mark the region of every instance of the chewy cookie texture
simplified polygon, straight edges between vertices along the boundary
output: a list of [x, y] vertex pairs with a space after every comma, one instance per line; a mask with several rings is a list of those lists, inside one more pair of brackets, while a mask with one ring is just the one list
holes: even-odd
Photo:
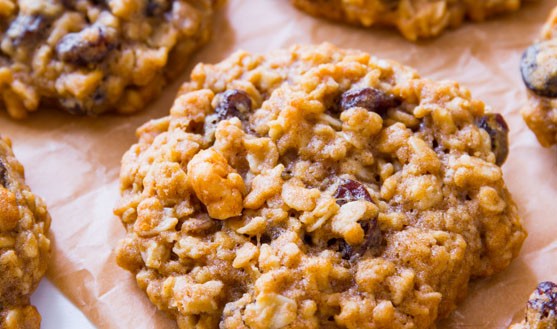
[[557, 328], [557, 284], [547, 281], [545, 282], [541, 282], [536, 289], [531, 295], [527, 304], [525, 317], [524, 321], [518, 324], [513, 325], [508, 329], [553, 329]]
[[50, 218], [43, 200], [33, 194], [25, 184], [22, 165], [16, 160], [11, 150], [11, 142], [6, 138], [0, 137], [0, 329], [39, 329], [41, 318], [35, 307], [31, 306], [29, 299], [30, 295], [35, 289], [46, 270], [50, 248], [50, 240], [46, 237], [50, 224]]
[[61, 108], [73, 114], [86, 115], [96, 115], [108, 111], [127, 113], [138, 111], [161, 92], [162, 88], [169, 79], [182, 72], [188, 56], [209, 38], [211, 18], [217, 0], [58, 0], [48, 1], [0, 0], [0, 102], [13, 118], [24, 118], [29, 112], [36, 111], [40, 106]]
[[521, 71], [524, 82], [528, 90], [528, 106], [522, 110], [522, 115], [528, 126], [535, 134], [538, 140], [542, 146], [548, 147], [557, 143], [557, 8], [555, 8], [548, 19], [542, 30], [541, 38], [524, 52], [521, 62]]
[[523, 2], [527, 2], [532, 0], [441, 0], [434, 1], [428, 0], [289, 0], [297, 7], [313, 15], [367, 27], [374, 25], [396, 26], [405, 38], [414, 41], [420, 38], [434, 37], [442, 33], [445, 29], [458, 27], [467, 19], [478, 22], [500, 13], [509, 12], [518, 10]]
[[469, 91], [452, 82], [436, 82], [420, 78], [412, 69], [353, 50], [342, 50], [328, 44], [317, 46], [298, 46], [264, 55], [238, 52], [217, 65], [198, 65], [180, 92], [168, 116], [147, 123], [137, 131], [139, 140], [123, 157], [120, 177], [122, 198], [115, 211], [128, 231], [118, 248], [117, 263], [134, 274], [139, 285], [158, 308], [176, 317], [179, 328], [433, 328], [437, 318], [447, 316], [466, 294], [469, 280], [503, 271], [516, 256], [526, 235], [499, 168], [507, 156], [507, 127], [501, 115], [490, 112], [482, 102], [471, 98]]

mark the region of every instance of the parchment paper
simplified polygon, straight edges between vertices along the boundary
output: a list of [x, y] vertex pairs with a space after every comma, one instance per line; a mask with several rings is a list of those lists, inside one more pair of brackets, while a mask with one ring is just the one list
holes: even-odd
[[217, 62], [239, 48], [257, 52], [263, 52], [297, 43], [316, 43], [328, 41], [342, 47], [359, 48], [381, 57], [393, 59], [415, 68], [425, 77], [456, 80], [472, 90], [473, 95], [504, 114], [511, 128], [511, 153], [504, 167], [506, 182], [518, 205], [529, 234], [520, 256], [507, 271], [489, 279], [475, 281], [471, 286], [468, 298], [450, 318], [442, 322], [439, 328], [505, 328], [511, 321], [519, 319], [528, 296], [539, 280], [557, 280], [557, 148], [543, 149], [520, 118], [519, 109], [526, 105], [525, 92], [519, 76], [518, 65], [521, 53], [538, 35], [540, 28], [556, 1], [545, 1], [527, 6], [519, 12], [480, 24], [470, 24], [430, 41], [414, 44], [407, 42], [394, 31], [387, 29], [364, 30], [327, 22], [307, 16], [290, 7], [288, 0], [229, 0], [229, 4], [217, 15], [212, 42], [194, 57], [191, 65], [178, 81], [168, 87], [162, 97], [138, 115], [127, 117], [110, 115], [97, 118], [78, 118], [58, 111], [44, 110], [21, 122], [11, 121], [4, 112], [0, 113], [0, 132], [13, 138], [15, 153], [26, 168], [27, 181], [34, 191], [45, 198], [52, 216], [53, 256], [48, 274], [49, 278], [98, 328], [176, 328], [174, 322], [152, 306], [144, 293], [137, 288], [134, 278], [114, 263], [113, 247], [125, 231], [111, 212], [118, 198], [118, 175], [121, 156], [135, 141], [135, 129], [146, 120], [167, 115], [178, 86], [186, 79], [194, 62]]

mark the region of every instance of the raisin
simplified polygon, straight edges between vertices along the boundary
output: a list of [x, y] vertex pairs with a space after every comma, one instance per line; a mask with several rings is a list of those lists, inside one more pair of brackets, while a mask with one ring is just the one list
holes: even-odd
[[383, 240], [382, 234], [376, 218], [371, 220], [372, 221], [360, 223], [365, 232], [364, 241], [363, 243], [357, 246], [352, 246], [343, 239], [333, 239], [328, 242], [328, 247], [337, 250], [341, 255], [342, 259], [354, 261], [363, 256], [369, 250], [372, 256], [378, 256], [380, 252], [380, 248]]
[[509, 128], [502, 115], [497, 113], [488, 113], [481, 117], [477, 121], [477, 126], [482, 129], [486, 131], [489, 135], [491, 140], [491, 144], [492, 150], [496, 157], [496, 164], [500, 166], [504, 163], [508, 155], [509, 150], [508, 147], [508, 136]]
[[547, 97], [557, 97], [557, 65], [555, 65], [555, 59], [557, 56], [557, 42], [553, 41], [544, 41], [535, 44], [526, 49], [522, 56], [520, 66], [523, 81], [528, 89], [540, 96]]
[[375, 88], [371, 88], [367, 87], [367, 88], [352, 89], [345, 92], [341, 95], [339, 107], [339, 111], [344, 111], [354, 107], [362, 107], [369, 111], [374, 112], [380, 115], [385, 115], [388, 109], [399, 106], [401, 103], [400, 99], [390, 94], [385, 93], [385, 92]]
[[220, 120], [223, 120], [235, 117], [239, 118], [242, 122], [246, 122], [248, 113], [251, 111], [252, 103], [250, 97], [244, 91], [232, 89], [225, 92], [221, 94], [221, 99], [215, 110], [215, 112]]
[[107, 0], [91, 0], [91, 2], [95, 5], [100, 5], [107, 6]]
[[61, 0], [61, 4], [66, 8], [71, 9], [75, 9], [76, 4], [76, 0]]
[[19, 15], [10, 25], [6, 33], [7, 36], [12, 39], [13, 46], [17, 46], [26, 41], [32, 41], [37, 39], [44, 33], [48, 23], [44, 16], [36, 15], [30, 16], [26, 15]]
[[359, 200], [363, 199], [367, 201], [372, 202], [371, 196], [365, 187], [360, 183], [356, 181], [349, 179], [342, 179], [334, 195], [337, 200], [337, 204], [342, 205], [348, 202]]
[[80, 66], [84, 66], [101, 62], [109, 53], [116, 46], [115, 42], [116, 38], [109, 32], [107, 28], [101, 25], [93, 25], [77, 33], [70, 33], [64, 36], [57, 44], [56, 49], [58, 56], [62, 61]]
[[265, 233], [260, 236], [259, 241], [262, 244], [269, 244], [273, 241], [272, 240], [271, 236]]
[[383, 238], [381, 230], [380, 230], [378, 222], [376, 218], [375, 218], [370, 221], [361, 223], [361, 225], [365, 232], [364, 241], [359, 247], [359, 254], [362, 255], [367, 251], [370, 250], [373, 256], [377, 256], [380, 250], [379, 249], [382, 243]]
[[170, 6], [170, 5], [169, 1], [165, 0], [148, 0], [145, 8], [145, 12], [148, 17], [154, 17], [162, 15], [164, 13], [169, 10]]
[[546, 318], [550, 316], [557, 317], [557, 286], [555, 283], [546, 281], [547, 282], [541, 282], [530, 298], [527, 306], [529, 310], [532, 310], [539, 314], [543, 317]]
[[[332, 241], [332, 244], [337, 244], [337, 249], [341, 254], [341, 258], [348, 260], [354, 260], [362, 256], [369, 250], [370, 250], [373, 256], [377, 255], [382, 242], [382, 233], [380, 229], [376, 218], [366, 222], [360, 222], [360, 224], [365, 233], [364, 238], [364, 242], [358, 246], [351, 246], [342, 239], [338, 241]], [[369, 202], [372, 202], [371, 196], [363, 184], [350, 179], [342, 179], [334, 195], [337, 200], [337, 204], [342, 205], [348, 202], [359, 200], [365, 200]]]
[[1, 159], [0, 162], [0, 185], [4, 187], [7, 187], [7, 169]]
[[397, 8], [400, 2], [400, 0], [381, 0], [381, 1], [385, 6], [387, 8], [391, 10]]
[[97, 88], [92, 95], [92, 99], [95, 104], [101, 104], [105, 102], [106, 100], [106, 93], [103, 89], [99, 88]]
[[337, 243], [338, 245], [338, 249], [341, 255], [342, 259], [348, 260], [352, 260], [355, 255], [355, 251], [344, 239], [340, 239]]

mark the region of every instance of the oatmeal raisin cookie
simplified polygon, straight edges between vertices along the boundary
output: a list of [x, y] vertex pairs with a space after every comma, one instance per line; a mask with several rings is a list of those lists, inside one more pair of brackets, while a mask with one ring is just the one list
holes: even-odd
[[508, 153], [507, 126], [501, 115], [494, 113], [455, 82], [436, 82], [421, 78], [410, 68], [354, 50], [342, 50], [328, 44], [316, 46], [298, 46], [260, 56], [241, 51], [216, 65], [199, 64], [180, 92], [167, 117], [148, 122], [137, 131], [139, 140], [123, 157], [120, 177], [122, 197], [115, 211], [128, 231], [117, 250], [117, 263], [134, 274], [138, 284], [158, 308], [176, 317], [179, 328], [432, 328], [437, 318], [447, 316], [465, 295], [471, 278], [488, 276], [504, 270], [519, 251], [526, 234], [517, 213], [517, 209], [504, 183], [501, 167]]
[[414, 41], [420, 38], [425, 38], [437, 36], [446, 29], [460, 26], [464, 20], [481, 21], [500, 13], [515, 11], [520, 7], [521, 3], [530, 0], [388, 0], [291, 0], [295, 6], [313, 15], [367, 27], [374, 25], [396, 26], [405, 38]]
[[540, 40], [535, 43], [526, 50], [523, 54], [520, 67], [524, 83], [528, 90], [528, 106], [521, 111], [522, 115], [528, 126], [535, 134], [540, 144], [545, 147], [549, 147], [557, 143], [557, 8], [556, 6], [543, 28]]
[[541, 282], [536, 289], [531, 295], [527, 304], [526, 313], [524, 321], [518, 324], [513, 325], [508, 329], [553, 329], [557, 328], [557, 286], [555, 283], [546, 281], [547, 282]]
[[159, 94], [167, 81], [183, 71], [188, 56], [209, 39], [211, 19], [217, 0], [56, 0], [48, 1], [0, 0], [0, 107], [4, 106], [13, 118], [23, 118], [40, 106], [61, 108], [73, 114], [86, 115], [95, 115], [111, 110], [121, 113], [129, 113], [137, 111]]
[[50, 251], [50, 242], [47, 236], [50, 224], [50, 218], [43, 200], [32, 193], [24, 182], [23, 166], [16, 160], [11, 149], [11, 143], [9, 139], [0, 137], [0, 329], [39, 329], [41, 318], [34, 306], [30, 305], [30, 294], [34, 291], [45, 272]]

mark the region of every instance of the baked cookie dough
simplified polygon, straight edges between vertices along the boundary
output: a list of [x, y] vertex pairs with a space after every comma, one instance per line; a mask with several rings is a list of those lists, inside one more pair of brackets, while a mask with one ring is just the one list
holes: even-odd
[[118, 247], [117, 262], [132, 273], [153, 304], [177, 318], [179, 328], [432, 328], [437, 318], [447, 316], [465, 295], [470, 278], [488, 276], [503, 270], [516, 256], [526, 235], [500, 169], [508, 153], [506, 122], [455, 82], [436, 82], [420, 78], [413, 69], [354, 50], [342, 50], [328, 44], [316, 46], [298, 46], [261, 56], [240, 51], [217, 65], [198, 65], [180, 92], [168, 116], [148, 122], [137, 131], [139, 140], [123, 157], [120, 177], [122, 198], [115, 210], [128, 232]]
[[414, 41], [420, 38], [425, 38], [437, 36], [447, 28], [457, 28], [466, 19], [478, 22], [500, 13], [516, 11], [520, 8], [522, 2], [530, 0], [449, 0], [363, 0], [359, 1], [341, 0], [291, 0], [294, 5], [312, 15], [363, 26], [368, 27], [373, 25], [396, 26], [405, 38]]
[[50, 251], [50, 242], [47, 236], [51, 220], [43, 200], [32, 193], [24, 181], [23, 167], [16, 159], [11, 149], [11, 143], [9, 139], [0, 137], [0, 329], [36, 329], [40, 327], [41, 318], [35, 307], [30, 305], [30, 295], [34, 291], [45, 272]]
[[131, 113], [139, 110], [160, 93], [167, 81], [182, 72], [188, 56], [209, 38], [212, 13], [218, 0], [58, 0], [50, 1], [0, 0], [0, 108], [3, 104], [13, 118], [24, 118], [29, 112], [36, 111], [40, 106], [61, 108], [73, 114], [86, 115], [96, 115], [110, 110], [122, 113]]
[[556, 7], [543, 27], [540, 40], [535, 43], [526, 50], [523, 54], [520, 67], [523, 80], [528, 91], [528, 106], [521, 111], [522, 115], [528, 126], [535, 134], [540, 144], [545, 147], [549, 147], [557, 143], [557, 7]]
[[540, 283], [535, 291], [531, 295], [527, 304], [525, 319], [522, 323], [513, 325], [508, 329], [553, 329], [557, 328], [557, 286], [555, 283], [546, 281]]

